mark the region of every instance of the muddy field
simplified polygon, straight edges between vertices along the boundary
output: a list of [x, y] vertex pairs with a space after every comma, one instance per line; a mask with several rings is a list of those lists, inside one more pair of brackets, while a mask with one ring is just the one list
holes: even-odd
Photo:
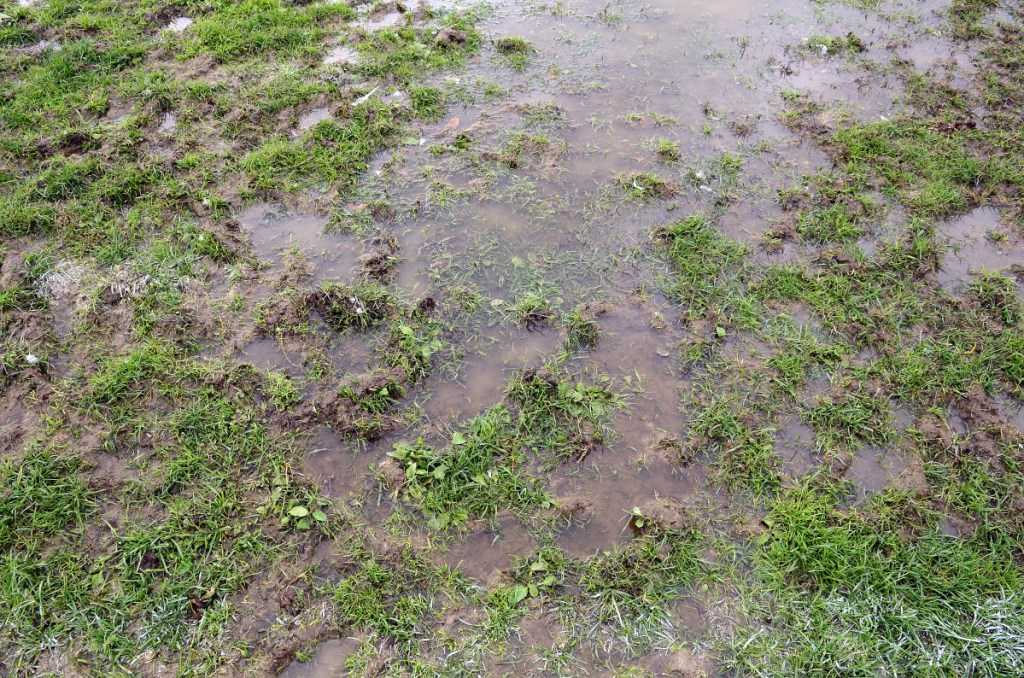
[[617, 676], [1012, 676], [1024, 671], [1024, 8], [1001, 0], [653, 0], [647, 3], [430, 0], [349, 4], [341, 0], [0, 0], [0, 676], [612, 675]]

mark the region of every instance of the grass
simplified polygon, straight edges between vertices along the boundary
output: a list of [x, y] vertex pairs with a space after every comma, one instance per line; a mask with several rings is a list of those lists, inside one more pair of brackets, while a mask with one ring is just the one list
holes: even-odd
[[807, 421], [815, 430], [820, 447], [826, 448], [837, 446], [856, 447], [861, 444], [884, 445], [892, 438], [891, 423], [891, 415], [888, 405], [860, 388], [838, 398], [825, 398], [806, 410], [805, 415]]
[[742, 630], [733, 641], [728, 667], [742, 671], [770, 670], [781, 674], [850, 672], [868, 675], [897, 665], [919, 675], [942, 675], [974, 670], [990, 676], [1013, 671], [1021, 640], [1020, 575], [1005, 541], [982, 538], [959, 540], [940, 535], [929, 523], [935, 516], [927, 514], [918, 534], [901, 538], [897, 526], [909, 509], [898, 497], [880, 500], [878, 505], [845, 516], [837, 511], [832, 494], [803, 487], [778, 502], [766, 520], [771, 527], [766, 544], [758, 555], [757, 572], [772, 593], [772, 604], [777, 607], [773, 626]]
[[[136, 674], [158, 664], [185, 677], [226, 673], [276, 674], [328, 637], [358, 637], [344, 668], [355, 673], [473, 675], [509, 665], [556, 673], [655, 674], [692, 654], [736, 675], [1016, 675], [1024, 643], [1019, 527], [1023, 455], [1014, 413], [1024, 392], [1024, 318], [1018, 269], [997, 267], [944, 287], [947, 221], [982, 207], [999, 210], [1001, 226], [984, 245], [1013, 250], [1024, 210], [1021, 12], [986, 0], [955, 0], [946, 18], [894, 16], [876, 2], [846, 3], [871, 12], [872, 35], [945, 36], [976, 63], [975, 78], [946, 78], [868, 47], [861, 18], [834, 35], [816, 11], [799, 52], [861, 77], [889, 77], [906, 92], [900, 107], [869, 119], [822, 100], [782, 92], [780, 121], [828, 156], [827, 168], [796, 177], [769, 119], [716, 101], [660, 110], [662, 96], [607, 115], [585, 107], [621, 90], [591, 58], [608, 29], [627, 48], [644, 13], [603, 11], [578, 34], [561, 7], [547, 7], [560, 39], [486, 38], [475, 27], [490, 9], [407, 11], [396, 25], [369, 30], [363, 20], [397, 8], [260, 0], [171, 3], [54, 0], [6, 8], [0, 18], [0, 391], [0, 672]], [[338, 231], [318, 236], [391, 258], [339, 276], [259, 266], [241, 211], [254, 201], [331, 214]], [[878, 449], [907, 463], [900, 476], [863, 499], [842, 462]], [[450, 379], [465, 369], [469, 395], [457, 415], [434, 411]], [[291, 366], [254, 367], [239, 355], [268, 338]], [[694, 603], [709, 622], [682, 633], [678, 603]], [[479, 120], [441, 130], [456, 105], [484, 108]], [[580, 184], [575, 160], [595, 156], [601, 175]], [[617, 383], [653, 400], [630, 412]], [[533, 358], [490, 351], [514, 336]], [[726, 234], [740, 221], [766, 251]], [[304, 130], [297, 119], [320, 107], [330, 116]], [[704, 56], [722, 64], [727, 54], [713, 35]], [[324, 64], [333, 47], [353, 49], [351, 61]], [[195, 21], [180, 33], [164, 28], [179, 14]], [[679, 500], [656, 496], [678, 476]], [[598, 298], [630, 309], [608, 317]], [[465, 566], [444, 564], [466, 547]]]
[[494, 40], [494, 47], [501, 62], [516, 71], [524, 71], [527, 66], [529, 58], [536, 50], [528, 41], [518, 37], [505, 36]]
[[540, 597], [555, 609], [568, 637], [564, 640], [569, 646], [581, 644], [601, 658], [610, 657], [613, 646], [630, 658], [639, 657], [655, 649], [664, 648], [671, 633], [671, 616], [669, 606], [703, 569], [697, 553], [699, 538], [695, 533], [671, 531], [653, 532], [622, 547], [583, 559], [571, 559], [555, 549], [544, 549], [529, 557], [519, 559], [513, 571], [515, 584], [507, 593], [514, 601]]
[[538, 510], [553, 507], [553, 500], [530, 470], [534, 462], [529, 451], [546, 461], [582, 458], [601, 442], [608, 417], [621, 403], [615, 395], [605, 388], [569, 382], [565, 376], [546, 368], [540, 372], [531, 372], [513, 377], [506, 392], [507, 402], [495, 406], [453, 431], [442, 449], [436, 449], [421, 439], [414, 444], [399, 444], [389, 453], [405, 475], [399, 490], [402, 497], [425, 514], [432, 529], [463, 528], [472, 520], [493, 518], [502, 510], [510, 510], [525, 518]]
[[658, 231], [656, 236], [662, 244], [674, 274], [667, 291], [693, 318], [712, 312], [716, 315], [727, 315], [738, 310], [736, 304], [743, 304], [737, 297], [742, 293], [740, 273], [746, 256], [746, 249], [741, 245], [721, 235], [707, 217], [694, 215]]

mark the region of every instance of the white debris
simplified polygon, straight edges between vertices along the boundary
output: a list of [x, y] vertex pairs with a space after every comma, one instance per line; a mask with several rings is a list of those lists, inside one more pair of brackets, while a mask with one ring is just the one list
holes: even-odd
[[379, 86], [373, 88], [370, 92], [363, 96], [355, 100], [352, 105], [357, 106], [364, 103], [370, 99], [380, 88]]

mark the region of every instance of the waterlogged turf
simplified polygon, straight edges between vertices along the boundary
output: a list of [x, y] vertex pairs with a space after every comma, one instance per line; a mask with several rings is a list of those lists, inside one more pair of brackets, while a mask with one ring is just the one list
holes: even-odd
[[0, 6], [0, 676], [561, 675], [668, 676], [1009, 676], [1024, 673], [1024, 293], [1024, 10], [999, 1], [703, 2], [392, 2], [20, 0]]

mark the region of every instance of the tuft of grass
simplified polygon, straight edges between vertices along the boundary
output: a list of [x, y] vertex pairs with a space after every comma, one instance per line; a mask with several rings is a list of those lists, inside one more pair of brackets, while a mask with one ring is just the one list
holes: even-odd
[[348, 329], [364, 330], [382, 322], [397, 310], [397, 304], [393, 295], [380, 285], [370, 282], [351, 285], [343, 285], [335, 283], [326, 283], [319, 289], [310, 294], [305, 303], [316, 311], [335, 329], [341, 331]]
[[861, 231], [855, 219], [843, 204], [837, 204], [827, 208], [817, 209], [801, 215], [797, 224], [797, 230], [804, 239], [819, 243], [855, 240], [861, 236]]
[[804, 51], [823, 56], [850, 56], [864, 52], [867, 48], [863, 41], [851, 31], [845, 36], [828, 36], [812, 35], [803, 46]]
[[530, 56], [536, 51], [532, 44], [527, 40], [517, 37], [506, 36], [494, 40], [494, 46], [501, 61], [514, 70], [521, 71], [525, 69]]
[[804, 412], [804, 416], [809, 424], [815, 429], [819, 445], [824, 448], [839, 446], [854, 448], [862, 444], [884, 445], [892, 439], [892, 415], [887, 402], [878, 399], [862, 389], [855, 389], [837, 398], [824, 398]]
[[670, 282], [667, 291], [672, 298], [684, 306], [691, 317], [701, 316], [712, 310], [721, 315], [725, 315], [742, 303], [741, 269], [745, 261], [747, 251], [744, 246], [721, 235], [707, 217], [694, 215], [656, 232], [656, 236], [663, 246], [673, 270], [674, 276]]
[[551, 508], [554, 500], [544, 491], [542, 483], [528, 472], [533, 462], [527, 453], [532, 452], [548, 459], [582, 459], [602, 440], [610, 413], [622, 404], [619, 398], [605, 388], [569, 382], [564, 376], [546, 368], [540, 371], [529, 371], [512, 378], [507, 390], [507, 403], [496, 405], [453, 432], [446, 446], [439, 451], [421, 439], [414, 444], [398, 444], [390, 454], [406, 477], [399, 490], [402, 496], [425, 513], [433, 530], [465, 526], [470, 519], [491, 518], [506, 509], [525, 517], [541, 508]]
[[649, 173], [632, 172], [620, 175], [616, 180], [617, 184], [631, 196], [636, 199], [670, 199], [678, 194], [679, 188], [676, 183]]
[[680, 143], [671, 140], [662, 138], [657, 140], [656, 153], [660, 159], [666, 162], [675, 162], [679, 160], [680, 156]]

